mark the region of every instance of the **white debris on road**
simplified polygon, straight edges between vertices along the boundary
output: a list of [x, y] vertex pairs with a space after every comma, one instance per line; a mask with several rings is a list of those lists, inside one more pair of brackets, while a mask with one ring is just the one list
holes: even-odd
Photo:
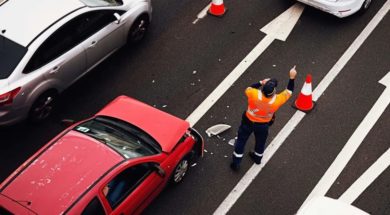
[[237, 137], [233, 138], [235, 139], [230, 139], [228, 142], [229, 145], [234, 146], [235, 143], [237, 139]]
[[208, 136], [210, 137], [214, 135], [218, 135], [223, 132], [229, 129], [230, 127], [231, 129], [231, 126], [226, 124], [219, 124], [215, 125], [209, 128], [205, 131]]

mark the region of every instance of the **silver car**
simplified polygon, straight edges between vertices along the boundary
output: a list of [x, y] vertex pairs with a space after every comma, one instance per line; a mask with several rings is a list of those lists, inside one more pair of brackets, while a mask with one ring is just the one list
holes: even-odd
[[34, 122], [41, 121], [49, 116], [57, 97], [60, 93], [110, 55], [128, 42], [133, 43], [143, 39], [151, 19], [152, 8], [150, 0], [19, 0], [0, 0], [0, 125], [9, 125], [27, 118]]

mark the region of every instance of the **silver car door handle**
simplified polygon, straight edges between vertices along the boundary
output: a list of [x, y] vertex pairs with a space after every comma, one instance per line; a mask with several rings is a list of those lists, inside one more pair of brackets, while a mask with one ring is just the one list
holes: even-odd
[[96, 46], [97, 42], [98, 41], [92, 41], [90, 45], [89, 44], [89, 48], [92, 48]]
[[54, 74], [58, 72], [61, 66], [58, 65], [53, 68], [52, 69], [49, 73], [50, 74]]

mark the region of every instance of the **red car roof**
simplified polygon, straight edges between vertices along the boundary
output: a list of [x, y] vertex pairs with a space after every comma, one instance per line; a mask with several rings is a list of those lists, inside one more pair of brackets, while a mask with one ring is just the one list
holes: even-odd
[[189, 127], [189, 122], [162, 111], [134, 99], [124, 96], [119, 96], [99, 112], [95, 115], [100, 115], [109, 116], [123, 120], [136, 126], [143, 130], [153, 137], [161, 146], [163, 151], [168, 152], [172, 150]]
[[101, 176], [118, 163], [125, 159], [110, 148], [94, 139], [75, 131], [69, 131], [45, 151], [18, 175], [1, 193], [15, 200], [21, 200], [22, 204], [39, 214], [60, 214], [65, 210]]

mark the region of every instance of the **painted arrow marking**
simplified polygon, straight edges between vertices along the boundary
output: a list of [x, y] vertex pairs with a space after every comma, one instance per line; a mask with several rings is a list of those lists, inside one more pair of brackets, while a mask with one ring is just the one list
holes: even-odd
[[[261, 165], [254, 164], [245, 174], [243, 177], [218, 207], [214, 213], [214, 215], [219, 215], [226, 214], [238, 199], [260, 172], [273, 155], [304, 117], [306, 114], [298, 110], [267, 147], [264, 153]], [[367, 38], [387, 13], [390, 7], [390, 0], [387, 0], [383, 7], [382, 7], [354, 41], [337, 62], [322, 80], [313, 92], [313, 100], [317, 101], [322, 94], [334, 79], [337, 76]]]
[[[309, 200], [316, 196], [324, 196], [331, 186], [335, 181], [347, 164], [372, 128], [390, 103], [390, 72], [388, 72], [386, 76], [379, 81], [382, 84], [386, 86], [386, 88], [382, 94], [366, 116], [355, 131], [331, 165], [307, 198], [303, 205]], [[381, 174], [380, 170], [389, 165], [389, 158], [383, 166], [381, 161], [376, 164], [367, 172], [365, 174], [363, 178], [359, 180], [348, 190], [342, 195], [341, 199], [351, 204], [367, 186], [378, 176], [377, 173]], [[366, 179], [370, 179], [371, 180], [363, 181]], [[384, 157], [388, 156], [386, 153]]]
[[[280, 38], [284, 41], [292, 30], [302, 13], [304, 8], [305, 7], [298, 3], [295, 4], [282, 14], [275, 19], [283, 21], [271, 21], [276, 24], [272, 25], [268, 24], [266, 30], [267, 35], [258, 43], [255, 47], [232, 71], [217, 87], [193, 112], [186, 120], [193, 126], [217, 101], [234, 83], [249, 67], [268, 47], [275, 39], [280, 39]], [[280, 28], [284, 28], [286, 30], [281, 31]]]

